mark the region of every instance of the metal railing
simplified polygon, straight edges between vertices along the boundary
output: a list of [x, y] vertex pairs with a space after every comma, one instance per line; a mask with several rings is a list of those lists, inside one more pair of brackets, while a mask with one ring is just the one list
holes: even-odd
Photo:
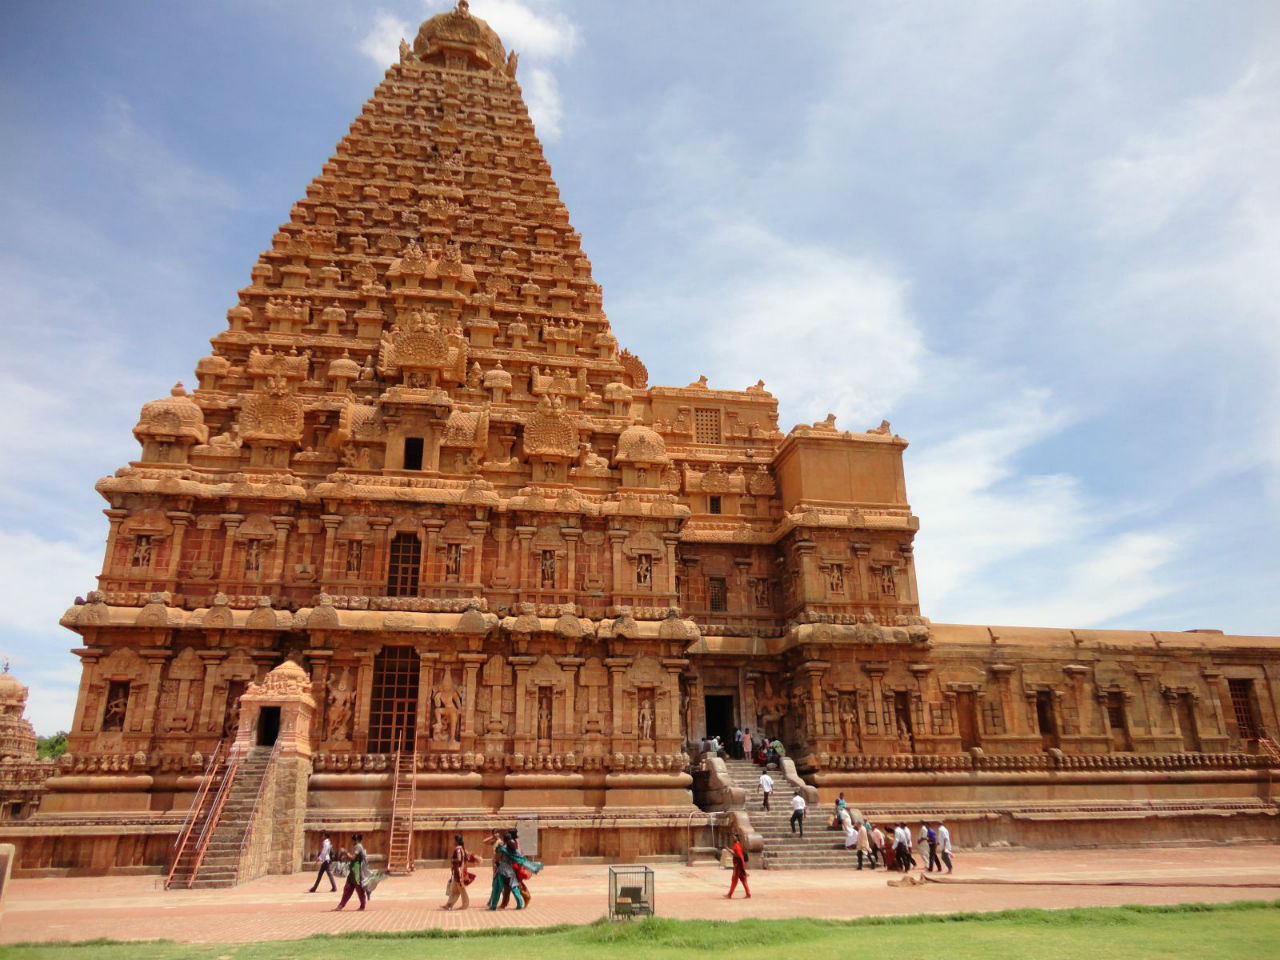
[[218, 790], [211, 805], [210, 812], [203, 825], [197, 843], [196, 851], [186, 885], [189, 889], [193, 884], [208, 847], [237, 774], [242, 754], [232, 747], [228, 755], [228, 764]]
[[181, 830], [175, 840], [173, 846], [175, 850], [172, 864], [164, 882], [165, 889], [169, 888], [182, 859], [199, 815], [218, 771], [219, 765], [223, 760], [222, 754], [223, 744], [219, 742], [210, 758]]
[[[411, 873], [413, 864], [413, 821], [416, 796], [416, 772], [415, 753], [411, 746], [406, 758], [404, 744], [405, 736], [402, 730], [398, 737], [396, 746], [390, 824], [388, 836], [387, 871], [402, 869]], [[408, 792], [407, 803], [407, 814], [400, 814], [401, 793], [405, 788]], [[397, 838], [404, 843], [404, 862], [395, 859], [398, 851]], [[403, 836], [397, 837], [397, 825], [402, 821]], [[408, 762], [407, 784], [402, 786], [402, 781], [406, 780], [405, 763]]]

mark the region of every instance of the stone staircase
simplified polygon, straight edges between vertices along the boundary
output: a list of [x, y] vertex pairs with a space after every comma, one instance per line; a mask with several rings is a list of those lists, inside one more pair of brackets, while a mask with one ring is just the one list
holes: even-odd
[[272, 747], [253, 747], [238, 762], [234, 778], [209, 842], [190, 887], [195, 888], [212, 888], [233, 886], [238, 882], [240, 862], [246, 835], [251, 827], [261, 788], [273, 755]]
[[746, 796], [745, 808], [754, 829], [764, 839], [763, 864], [764, 869], [836, 868], [856, 867], [856, 853], [844, 851], [844, 832], [829, 830], [826, 825], [834, 810], [829, 805], [818, 809], [811, 803], [806, 812], [804, 839], [790, 833], [791, 800], [794, 790], [777, 770], [769, 771], [775, 782], [769, 812], [764, 811], [758, 781], [762, 768], [748, 760], [725, 760], [726, 769], [733, 784], [744, 789]]

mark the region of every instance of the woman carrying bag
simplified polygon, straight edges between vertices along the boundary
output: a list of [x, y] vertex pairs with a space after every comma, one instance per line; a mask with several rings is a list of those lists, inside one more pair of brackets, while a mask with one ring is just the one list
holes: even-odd
[[451, 857], [451, 875], [447, 888], [448, 899], [442, 909], [448, 910], [453, 909], [456, 902], [461, 899], [461, 909], [468, 909], [470, 904], [469, 895], [466, 888], [477, 876], [466, 868], [468, 864], [478, 863], [479, 858], [465, 849], [462, 835], [458, 834], [454, 838], [455, 845]]

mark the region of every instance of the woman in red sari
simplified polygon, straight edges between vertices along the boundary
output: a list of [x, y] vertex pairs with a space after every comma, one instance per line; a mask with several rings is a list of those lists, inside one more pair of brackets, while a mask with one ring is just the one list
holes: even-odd
[[751, 897], [747, 881], [746, 861], [747, 857], [742, 845], [742, 838], [740, 834], [735, 834], [732, 850], [733, 864], [733, 874], [730, 888], [725, 898], [731, 898], [739, 882], [741, 882], [746, 899]]

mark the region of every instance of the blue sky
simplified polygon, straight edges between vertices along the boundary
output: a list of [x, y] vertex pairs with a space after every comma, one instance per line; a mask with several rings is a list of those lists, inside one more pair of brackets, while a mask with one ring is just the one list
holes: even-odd
[[[562, 0], [473, 0], [472, 8], [521, 53], [520, 82], [621, 342], [644, 358], [656, 383], [744, 387], [762, 377], [783, 402], [783, 427], [837, 413], [842, 428], [863, 429], [887, 417], [907, 440], [907, 491], [922, 522], [916, 552], [924, 614], [940, 621], [1280, 633], [1280, 123], [1280, 7], [1273, 3], [577, 2]], [[140, 406], [191, 374], [261, 251], [393, 59], [397, 42], [443, 3], [221, 2], [8, 3], [0, 54], [0, 318], [4, 328], [0, 480], [0, 648], [33, 691], [28, 713], [42, 733], [69, 725], [79, 673], [74, 637], [55, 623], [72, 598], [92, 588], [107, 528], [93, 483], [137, 455], [130, 432]]]

